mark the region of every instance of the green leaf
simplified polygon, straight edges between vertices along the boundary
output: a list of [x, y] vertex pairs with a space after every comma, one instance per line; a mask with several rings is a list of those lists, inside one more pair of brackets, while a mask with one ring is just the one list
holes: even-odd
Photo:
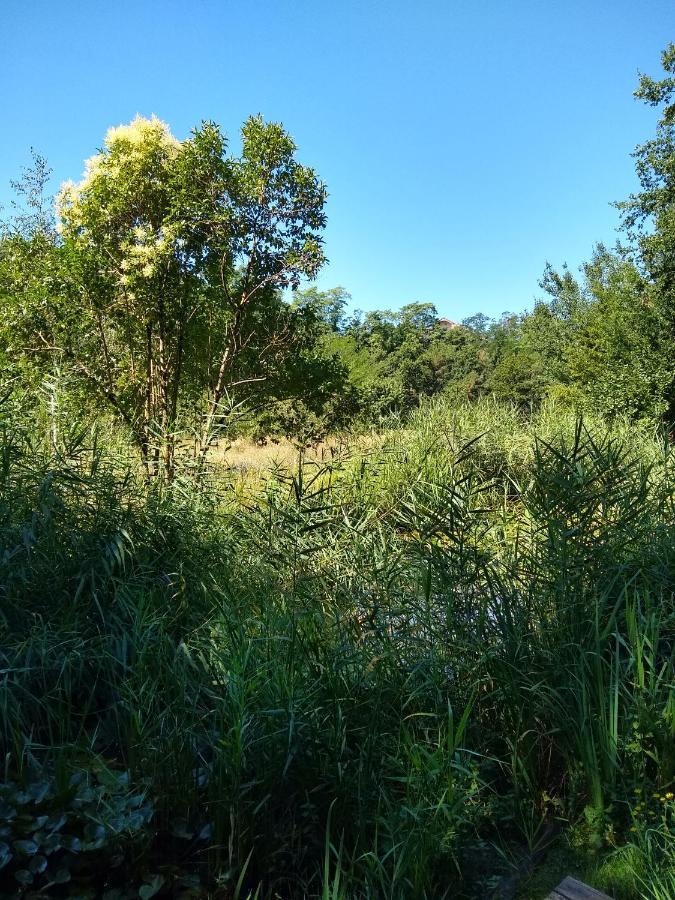
[[58, 829], [62, 828], [66, 821], [66, 817], [63, 813], [52, 816], [45, 824], [46, 829], [51, 832], [57, 831]]
[[29, 870], [35, 874], [39, 874], [43, 873], [46, 869], [48, 864], [46, 857], [40, 854], [36, 854], [30, 861], [29, 866]]
[[26, 869], [18, 869], [14, 874], [15, 879], [20, 883], [24, 885], [29, 885], [33, 883], [34, 877], [30, 871]]
[[2, 869], [13, 857], [10, 846], [4, 842], [0, 842], [0, 869]]
[[45, 838], [41, 845], [43, 852], [49, 854], [62, 848], [63, 844], [62, 843], [61, 836], [57, 833], [52, 833]]
[[64, 836], [61, 838], [61, 842], [64, 848], [72, 852], [79, 852], [82, 848], [82, 844], [79, 838], [75, 836]]
[[135, 831], [141, 829], [146, 822], [146, 816], [142, 812], [138, 811], [134, 811], [129, 814], [127, 821], [128, 823], [128, 828]]
[[142, 885], [139, 889], [139, 897], [143, 900], [147, 900], [157, 894], [164, 882], [164, 877], [160, 874], [156, 874], [152, 876], [150, 881]]
[[48, 780], [31, 784], [28, 789], [28, 793], [31, 799], [36, 803], [41, 803], [46, 797], [50, 789], [50, 784]]
[[23, 855], [31, 856], [38, 852], [39, 846], [35, 841], [31, 840], [18, 840], [13, 843], [14, 850]]
[[17, 813], [16, 809], [8, 804], [5, 800], [0, 799], [0, 819], [8, 820], [12, 820], [16, 817]]

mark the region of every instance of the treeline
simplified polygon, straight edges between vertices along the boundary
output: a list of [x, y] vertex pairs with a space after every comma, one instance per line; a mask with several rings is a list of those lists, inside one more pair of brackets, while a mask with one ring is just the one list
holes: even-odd
[[[532, 311], [521, 314], [506, 313], [498, 320], [479, 314], [458, 323], [440, 318], [433, 303], [412, 303], [395, 312], [378, 311], [346, 317], [347, 294], [339, 289], [322, 293], [313, 289], [300, 294], [294, 302], [298, 307], [311, 309], [324, 330], [319, 344], [333, 361], [335, 398], [320, 397], [315, 409], [307, 409], [309, 397], [303, 401], [305, 421], [320, 429], [321, 417], [329, 429], [353, 420], [372, 425], [417, 407], [423, 398], [444, 395], [453, 400], [475, 400], [488, 395], [532, 410], [548, 399], [581, 411], [591, 409], [611, 417], [619, 414], [641, 419], [672, 418], [674, 366], [670, 357], [672, 335], [658, 291], [625, 249], [611, 251], [600, 245], [577, 279], [567, 268], [557, 271], [548, 265], [540, 284], [544, 294]], [[291, 432], [295, 421], [303, 419], [297, 401], [289, 403], [297, 418], [278, 416], [277, 426]]]

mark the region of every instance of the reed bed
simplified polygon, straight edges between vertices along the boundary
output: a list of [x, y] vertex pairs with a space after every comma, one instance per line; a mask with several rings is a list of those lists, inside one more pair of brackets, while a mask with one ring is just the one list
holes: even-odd
[[0, 806], [0, 879], [8, 895], [139, 897], [406, 898], [544, 896], [547, 867], [555, 858], [619, 897], [670, 898], [675, 869], [673, 782], [675, 771], [673, 456], [665, 436], [628, 422], [581, 421], [551, 406], [530, 417], [494, 402], [456, 408], [437, 402], [374, 440], [336, 444], [330, 453], [272, 461], [252, 478], [218, 460], [206, 477], [186, 471], [171, 485], [146, 483], [122, 447], [97, 431], [73, 425], [55, 443], [15, 416], [2, 422], [0, 452], [0, 739], [5, 771]]

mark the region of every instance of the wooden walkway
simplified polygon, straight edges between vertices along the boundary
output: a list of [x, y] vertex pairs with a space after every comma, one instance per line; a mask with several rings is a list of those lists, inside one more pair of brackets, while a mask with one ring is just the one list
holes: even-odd
[[556, 889], [548, 895], [548, 900], [612, 900], [608, 896], [594, 889], [571, 877], [566, 877]]

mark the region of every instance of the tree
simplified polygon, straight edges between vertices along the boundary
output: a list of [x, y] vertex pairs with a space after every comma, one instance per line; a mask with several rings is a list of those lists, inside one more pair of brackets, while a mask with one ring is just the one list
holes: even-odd
[[291, 306], [301, 309], [311, 310], [318, 320], [330, 331], [337, 332], [344, 330], [346, 322], [345, 309], [352, 296], [342, 287], [338, 286], [322, 292], [315, 287], [295, 292]]
[[[624, 227], [635, 243], [638, 254], [638, 260], [647, 280], [646, 302], [654, 307], [668, 333], [668, 343], [671, 348], [675, 335], [675, 44], [671, 43], [662, 53], [662, 64], [667, 76], [659, 81], [642, 73], [635, 96], [652, 106], [662, 108], [655, 137], [639, 146], [635, 152], [636, 169], [642, 190], [617, 206], [622, 210]], [[664, 401], [667, 407], [666, 418], [672, 423], [675, 419], [675, 369], [671, 368], [671, 380], [665, 391]]]
[[609, 416], [620, 414], [640, 418], [656, 419], [668, 409], [666, 397], [674, 374], [667, 334], [662, 318], [651, 299], [649, 287], [633, 263], [624, 253], [607, 251], [601, 244], [596, 249], [591, 261], [583, 267], [585, 285], [584, 292], [589, 299], [577, 321], [566, 355], [570, 380], [579, 385], [594, 408]]
[[570, 346], [574, 344], [576, 332], [580, 326], [580, 317], [588, 302], [579, 283], [565, 265], [560, 273], [547, 263], [539, 285], [549, 297], [537, 301], [533, 311], [515, 320], [505, 317], [493, 332], [493, 344], [497, 344], [499, 353], [493, 347], [491, 355], [493, 368], [488, 379], [490, 388], [495, 395], [528, 406], [540, 404], [553, 387], [567, 386], [571, 381], [569, 357]]
[[225, 395], [238, 386], [267, 380], [266, 362], [292, 350], [294, 336], [287, 317], [279, 314], [278, 290], [299, 285], [302, 276], [313, 277], [324, 261], [321, 232], [325, 224], [326, 189], [313, 171], [295, 160], [296, 146], [281, 125], [250, 117], [242, 128], [242, 155], [228, 157], [226, 140], [216, 125], [204, 122], [187, 140], [178, 141], [162, 121], [137, 117], [131, 124], [109, 130], [102, 150], [87, 161], [82, 181], [63, 185], [58, 197], [59, 237], [48, 249], [48, 273], [28, 264], [36, 234], [24, 239], [23, 256], [5, 283], [5, 304], [12, 308], [14, 350], [26, 354], [54, 355], [68, 364], [83, 385], [128, 425], [150, 475], [162, 468], [169, 479], [174, 474], [177, 431], [184, 398], [205, 404], [197, 427], [200, 460], [204, 458], [219, 429]]

